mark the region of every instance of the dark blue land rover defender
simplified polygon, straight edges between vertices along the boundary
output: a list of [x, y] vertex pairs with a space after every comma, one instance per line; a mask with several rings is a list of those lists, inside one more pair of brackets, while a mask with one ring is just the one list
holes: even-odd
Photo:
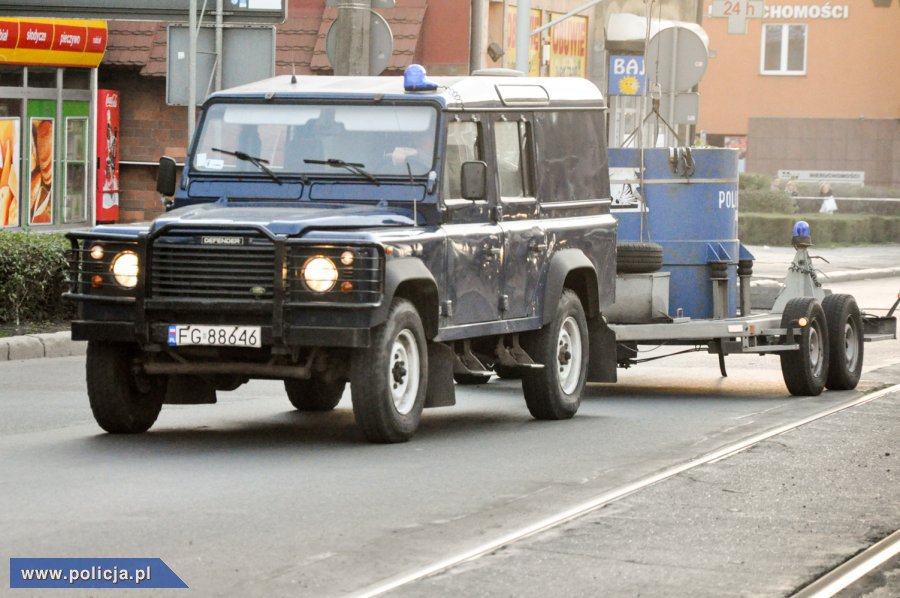
[[206, 102], [180, 178], [171, 158], [161, 159], [158, 184], [168, 211], [147, 226], [111, 225], [69, 235], [73, 246], [71, 299], [79, 304], [72, 337], [87, 340], [87, 385], [92, 412], [102, 429], [115, 433], [143, 432], [151, 427], [164, 403], [208, 403], [253, 378], [282, 379], [290, 402], [302, 412], [334, 409], [349, 381], [355, 419], [368, 440], [378, 442], [404, 442], [416, 432], [423, 408], [455, 403], [454, 384], [482, 384], [494, 373], [520, 377], [527, 407], [536, 419], [565, 419], [575, 415], [586, 380], [615, 380], [615, 341], [601, 314], [615, 299], [616, 224], [610, 212], [604, 101], [596, 86], [583, 79], [482, 76], [428, 79], [416, 64], [403, 77], [278, 77], [212, 95]]

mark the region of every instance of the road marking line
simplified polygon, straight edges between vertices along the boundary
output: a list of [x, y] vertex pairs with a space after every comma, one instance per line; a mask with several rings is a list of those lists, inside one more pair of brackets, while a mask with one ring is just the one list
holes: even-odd
[[900, 529], [892, 534], [836, 568], [795, 594], [792, 598], [830, 598], [856, 581], [900, 553]]
[[857, 398], [819, 413], [750, 437], [681, 464], [672, 466], [621, 487], [602, 493], [592, 499], [460, 553], [436, 562], [409, 573], [396, 576], [352, 595], [358, 598], [374, 598], [390, 591], [491, 553], [517, 541], [564, 524], [645, 488], [696, 467], [717, 461], [742, 451], [763, 441], [847, 409], [873, 401], [900, 390], [900, 383]]

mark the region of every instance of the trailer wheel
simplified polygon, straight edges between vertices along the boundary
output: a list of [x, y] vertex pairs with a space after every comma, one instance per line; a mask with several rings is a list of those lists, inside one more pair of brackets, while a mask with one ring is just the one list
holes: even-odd
[[570, 419], [577, 412], [585, 383], [588, 361], [588, 329], [583, 307], [577, 295], [567, 288], [561, 297], [554, 320], [537, 331], [523, 336], [523, 348], [536, 362], [544, 364], [544, 368], [528, 369], [522, 373], [523, 393], [529, 410], [534, 418], [545, 420]]
[[827, 323], [830, 353], [828, 374], [825, 387], [832, 390], [852, 390], [856, 387], [860, 378], [863, 363], [864, 341], [860, 311], [853, 296], [845, 294], [833, 294], [824, 298], [822, 305]]
[[487, 383], [490, 379], [491, 376], [487, 375], [471, 374], [454, 374], [454, 379], [458, 385], [479, 385]]
[[522, 379], [521, 369], [516, 367], [508, 366], [498, 364], [494, 366], [494, 370], [497, 376], [502, 379]]
[[617, 245], [617, 273], [624, 274], [649, 273], [655, 272], [663, 267], [663, 249], [660, 245], [655, 243], [622, 242]]
[[[821, 305], [812, 298], [802, 297], [789, 300], [782, 315], [781, 328], [793, 327], [795, 335], [799, 334], [799, 350], [781, 352], [781, 365], [784, 381], [790, 393], [796, 396], [818, 396], [824, 388], [829, 369], [829, 347], [827, 322]], [[797, 328], [797, 321], [803, 317], [809, 323], [802, 328]]]
[[284, 386], [291, 404], [299, 411], [320, 412], [333, 410], [340, 401], [346, 385], [345, 380], [328, 381], [319, 376], [314, 376], [308, 379], [284, 379]]
[[351, 395], [355, 420], [369, 441], [379, 443], [395, 443], [408, 441], [418, 428], [425, 399], [428, 369], [428, 355], [424, 329], [419, 315], [412, 303], [404, 299], [394, 299], [387, 321], [374, 329], [370, 347], [353, 352], [351, 367]]
[[132, 367], [137, 348], [134, 344], [88, 341], [86, 360], [86, 378], [89, 401], [94, 418], [101, 428], [110, 433], [141, 433], [147, 431], [157, 419], [165, 397], [167, 378], [159, 376], [147, 376], [136, 374]]

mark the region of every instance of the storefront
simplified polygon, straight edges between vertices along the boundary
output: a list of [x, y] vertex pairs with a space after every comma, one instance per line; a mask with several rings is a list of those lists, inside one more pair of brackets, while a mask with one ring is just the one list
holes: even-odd
[[[104, 168], [97, 169], [97, 131], [99, 119], [97, 71], [107, 44], [107, 22], [98, 20], [0, 18], [0, 172], [0, 228], [66, 229], [91, 225], [98, 219], [115, 220], [117, 198], [107, 192], [106, 210], [101, 200], [99, 214], [93, 198], [98, 185], [98, 169], [101, 173], [100, 187], [115, 190], [118, 122], [113, 122], [118, 110], [103, 113]], [[118, 104], [117, 96], [103, 104]]]

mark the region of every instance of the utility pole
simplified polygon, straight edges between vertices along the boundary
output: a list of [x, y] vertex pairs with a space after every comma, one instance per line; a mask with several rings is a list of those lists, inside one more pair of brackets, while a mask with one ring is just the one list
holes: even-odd
[[488, 42], [488, 8], [489, 0], [472, 0], [471, 7], [472, 14], [471, 19], [470, 62], [470, 73], [480, 69], [485, 68], [485, 56], [487, 52]]
[[529, 71], [530, 45], [531, 36], [530, 25], [531, 0], [519, 0], [517, 8], [516, 39], [516, 63], [515, 68], [527, 75]]
[[190, 0], [189, 5], [189, 34], [188, 79], [189, 90], [188, 91], [188, 107], [187, 105], [188, 119], [187, 144], [189, 145], [192, 138], [195, 126], [196, 112], [196, 66], [197, 44], [198, 27], [197, 16], [197, 0]]
[[369, 75], [370, 56], [369, 58], [370, 38], [371, 0], [340, 0], [338, 7], [338, 16], [336, 22], [334, 75]]

